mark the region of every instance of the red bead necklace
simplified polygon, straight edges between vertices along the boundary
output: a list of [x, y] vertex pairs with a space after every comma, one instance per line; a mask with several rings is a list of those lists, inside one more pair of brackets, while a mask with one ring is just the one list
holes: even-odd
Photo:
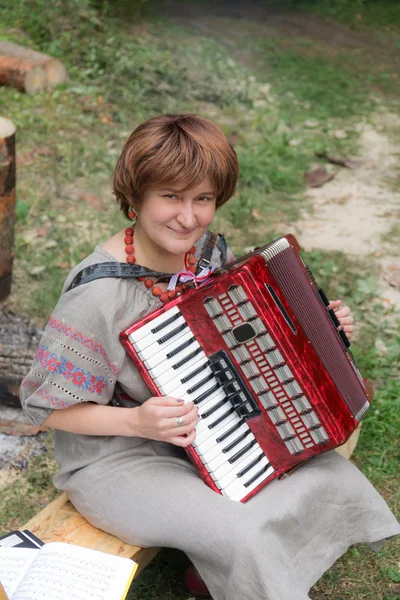
[[[144, 283], [145, 287], [150, 290], [151, 289], [154, 296], [159, 297], [162, 302], [165, 302], [182, 293], [188, 286], [184, 284], [178, 284], [175, 290], [169, 290], [163, 291], [159, 286], [155, 286], [155, 282], [151, 279], [143, 276], [138, 278], [138, 280]], [[133, 242], [134, 230], [131, 226], [125, 229], [125, 236], [124, 241], [125, 245], [126, 261], [129, 264], [136, 264], [136, 259], [134, 253], [134, 247]], [[190, 250], [186, 252], [184, 260], [186, 269], [192, 273], [196, 273], [196, 256], [195, 258], [196, 247], [192, 246]]]

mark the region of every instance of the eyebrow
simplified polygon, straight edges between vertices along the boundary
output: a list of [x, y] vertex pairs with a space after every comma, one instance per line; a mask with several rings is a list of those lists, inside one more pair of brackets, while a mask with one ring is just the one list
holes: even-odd
[[[182, 193], [183, 190], [176, 190], [172, 188], [163, 188], [162, 191], [164, 191], [176, 193]], [[216, 193], [215, 192], [211, 190], [212, 191], [207, 191], [201, 192], [197, 195], [199, 196], [206, 195], [216, 195]]]

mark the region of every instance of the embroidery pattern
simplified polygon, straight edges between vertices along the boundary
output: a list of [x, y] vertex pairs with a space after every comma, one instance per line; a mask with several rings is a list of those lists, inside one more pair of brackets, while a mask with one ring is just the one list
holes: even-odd
[[[27, 379], [22, 382], [22, 386], [32, 388], [34, 391], [32, 396], [38, 396], [45, 400], [46, 404], [49, 405], [60, 408], [66, 408], [74, 404], [74, 402], [68, 402], [59, 399], [53, 396], [46, 390], [42, 388], [38, 389], [43, 383]], [[44, 378], [42, 375], [33, 372], [33, 374], [39, 377]], [[78, 397], [70, 393], [68, 394], [82, 401]], [[62, 389], [59, 385], [59, 389]]]
[[44, 368], [50, 372], [60, 375], [80, 389], [100, 396], [107, 385], [105, 378], [101, 376], [97, 376], [88, 371], [86, 371], [64, 357], [60, 356], [53, 352], [50, 352], [48, 348], [40, 344], [35, 355], [35, 360]]
[[86, 347], [95, 352], [100, 354], [105, 360], [108, 366], [114, 375], [117, 376], [120, 370], [110, 361], [104, 348], [101, 344], [94, 339], [82, 333], [60, 321], [56, 320], [52, 316], [48, 322], [48, 326], [64, 335], [81, 343]]
[[68, 407], [73, 405], [75, 403], [73, 402], [69, 402], [62, 400], [59, 399], [53, 396], [48, 392], [45, 389], [41, 388], [43, 389], [36, 390], [35, 395], [39, 396], [48, 403], [49, 403], [53, 406], [59, 408], [68, 408]]
[[[80, 403], [84, 403], [85, 401], [84, 399], [71, 392], [65, 388], [54, 382], [50, 380], [47, 382], [59, 390], [68, 395], [76, 400]], [[71, 402], [71, 403], [67, 405], [72, 405], [77, 403], [75, 402]]]
[[25, 387], [30, 387], [34, 390], [36, 390], [41, 384], [40, 382], [36, 382], [32, 380], [26, 379], [24, 381], [23, 379], [22, 386]]
[[92, 358], [86, 356], [82, 354], [72, 347], [65, 344], [58, 340], [54, 337], [45, 332], [44, 331], [43, 335], [63, 348], [72, 352], [73, 352], [82, 359], [86, 360], [93, 363], [93, 364], [97, 365], [106, 371], [108, 378], [111, 384], [115, 383], [114, 382], [110, 375], [109, 371], [105, 365], [99, 361]]

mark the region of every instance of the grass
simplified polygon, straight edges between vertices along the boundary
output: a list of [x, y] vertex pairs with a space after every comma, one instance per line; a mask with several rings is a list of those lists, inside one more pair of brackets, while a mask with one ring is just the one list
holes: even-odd
[[[279, 34], [265, 35], [259, 24], [225, 19], [218, 20], [219, 34], [205, 36], [151, 13], [144, 3], [134, 5], [142, 17], [131, 20], [126, 2], [119, 6], [125, 16], [117, 15], [112, 4], [83, 1], [22, 0], [17, 4], [4, 1], [0, 36], [61, 58], [65, 63], [70, 77], [63, 87], [29, 96], [8, 88], [1, 88], [0, 113], [17, 124], [18, 172], [18, 197], [13, 292], [7, 302], [15, 311], [26, 313], [43, 326], [56, 302], [66, 275], [95, 245], [126, 224], [117, 212], [111, 193], [111, 174], [119, 152], [130, 131], [142, 120], [159, 112], [199, 112], [220, 124], [238, 152], [242, 172], [237, 195], [216, 215], [215, 230], [225, 232], [236, 255], [285, 233], [298, 220], [303, 203], [303, 175], [316, 161], [315, 152], [323, 150], [343, 157], [356, 152], [359, 120], [367, 120], [377, 104], [398, 111], [395, 100], [396, 79], [390, 76], [391, 55], [369, 53], [362, 65], [355, 55], [340, 47], [332, 48], [322, 41]], [[394, 508], [399, 500], [394, 479], [398, 471], [399, 373], [400, 342], [391, 316], [377, 303], [377, 269], [373, 256], [355, 264], [343, 253], [328, 253], [318, 250], [305, 254], [313, 273], [331, 297], [340, 297], [350, 304], [363, 327], [354, 346], [357, 362], [376, 387], [375, 405], [366, 417], [355, 461]], [[315, 599], [392, 600], [398, 593], [398, 567], [392, 545], [375, 555], [363, 547], [354, 548], [330, 570], [312, 592]], [[23, 524], [56, 494], [50, 478], [56, 467], [51, 459], [52, 437], [43, 440], [48, 452], [31, 460], [28, 472], [2, 491], [1, 505], [5, 531]], [[164, 550], [132, 587], [128, 600], [167, 600], [188, 598], [181, 580], [187, 560], [181, 552]], [[375, 346], [375, 339], [384, 340], [384, 348]], [[399, 232], [394, 224], [390, 237]]]
[[19, 528], [51, 501], [58, 493], [52, 483], [52, 476], [58, 469], [53, 457], [53, 450], [54, 438], [53, 433], [41, 434], [42, 453], [29, 459], [27, 463], [27, 472], [17, 472], [16, 478], [12, 482], [1, 489], [0, 500], [0, 511], [2, 518], [0, 529], [0, 535]]
[[288, 4], [297, 10], [301, 9], [309, 11], [315, 11], [323, 15], [327, 15], [341, 21], [358, 27], [363, 26], [374, 28], [382, 28], [386, 31], [400, 31], [400, 12], [397, 0], [310, 0], [290, 0]]

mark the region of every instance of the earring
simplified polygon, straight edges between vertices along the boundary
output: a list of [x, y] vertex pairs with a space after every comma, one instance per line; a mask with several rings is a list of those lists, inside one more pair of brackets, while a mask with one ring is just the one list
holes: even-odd
[[130, 211], [129, 209], [128, 216], [130, 220], [131, 220], [133, 225], [135, 224], [137, 219], [136, 213], [132, 208]]

